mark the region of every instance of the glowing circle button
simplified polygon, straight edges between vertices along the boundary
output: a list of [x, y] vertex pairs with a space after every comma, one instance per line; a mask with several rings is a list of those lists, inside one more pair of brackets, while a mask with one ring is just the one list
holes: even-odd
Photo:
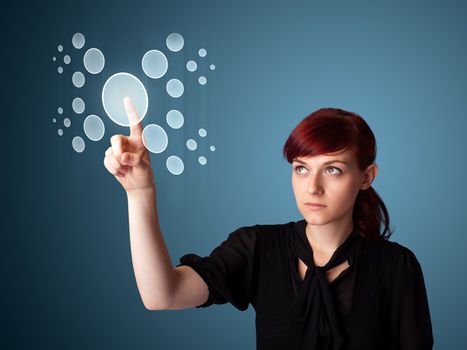
[[146, 89], [140, 80], [133, 75], [125, 72], [121, 72], [113, 75], [108, 79], [104, 85], [102, 92], [102, 101], [104, 109], [109, 118], [117, 124], [123, 126], [131, 126], [124, 107], [123, 101], [126, 96], [130, 97], [138, 113], [139, 117], [133, 124], [137, 124], [139, 122], [145, 117], [148, 107], [148, 97]]

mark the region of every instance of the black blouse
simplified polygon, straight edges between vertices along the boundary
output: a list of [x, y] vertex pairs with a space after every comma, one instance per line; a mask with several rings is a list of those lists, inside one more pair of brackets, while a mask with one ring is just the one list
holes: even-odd
[[[306, 235], [306, 220], [284, 224], [251, 226], [238, 228], [205, 258], [195, 254], [187, 254], [181, 257], [179, 266], [186, 265], [194, 269], [209, 286], [209, 299], [197, 308], [218, 304], [230, 303], [243, 312], [251, 303], [256, 313], [256, 344], [258, 350], [332, 350], [433, 349], [433, 338], [430, 314], [424, 280], [420, 264], [411, 250], [395, 242], [388, 241], [376, 242], [366, 239], [354, 230], [336, 250], [327, 264], [321, 267], [314, 265], [313, 252]], [[329, 283], [324, 272], [346, 260], [350, 266]], [[300, 278], [297, 268], [298, 256], [308, 267], [304, 279]]]

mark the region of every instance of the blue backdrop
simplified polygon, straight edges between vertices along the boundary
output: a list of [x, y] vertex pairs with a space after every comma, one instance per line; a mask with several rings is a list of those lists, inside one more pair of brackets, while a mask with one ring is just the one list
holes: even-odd
[[[436, 349], [467, 349], [465, 279], [467, 231], [465, 172], [467, 111], [467, 3], [460, 1], [244, 1], [84, 1], [76, 2], [44, 1], [6, 5], [2, 10], [3, 119], [2, 218], [1, 349], [219, 349], [255, 349], [254, 309], [240, 312], [228, 304], [202, 309], [152, 312], [145, 309], [138, 293], [131, 263], [126, 197], [122, 188], [103, 166], [104, 153], [114, 133], [128, 134], [128, 129], [113, 123], [103, 112], [100, 96], [103, 83], [112, 74], [124, 70], [138, 76], [147, 87], [151, 105], [143, 124], [163, 124], [167, 110], [177, 108], [184, 112], [185, 124], [180, 130], [169, 130], [169, 147], [163, 154], [152, 154], [161, 226], [174, 266], [181, 255], [192, 252], [205, 256], [234, 230], [245, 225], [281, 223], [300, 219], [291, 188], [291, 167], [280, 154], [287, 136], [302, 118], [320, 107], [338, 107], [359, 113], [365, 118], [377, 137], [379, 173], [373, 185], [387, 205], [395, 232], [390, 239], [411, 248], [421, 263], [428, 292]], [[84, 69], [70, 38], [78, 31], [86, 35], [86, 47], [101, 48], [107, 60], [102, 74], [89, 76], [79, 94], [86, 100], [86, 111], [100, 115], [107, 129], [102, 141], [87, 141], [84, 153], [76, 153], [70, 144], [73, 136], [84, 136], [81, 116], [72, 114], [71, 100], [78, 95], [70, 80], [74, 69]], [[141, 57], [150, 49], [166, 50], [171, 70], [160, 81], [147, 78], [141, 70]], [[183, 66], [202, 47], [209, 52], [198, 71], [206, 74], [209, 83], [202, 87]], [[186, 86], [183, 97], [176, 100], [166, 95], [164, 85], [169, 77], [180, 77]], [[164, 161], [169, 154], [177, 154], [183, 158], [186, 170], [178, 177], [167, 172]], [[181, 52], [171, 53], [165, 46], [166, 36], [174, 31], [183, 35], [186, 44]], [[185, 139], [196, 136], [201, 126], [209, 133], [195, 152], [186, 150]], [[73, 59], [60, 75], [52, 56], [61, 57], [68, 51]], [[58, 136], [58, 124], [66, 114], [73, 124]], [[206, 154], [208, 162], [203, 167], [196, 159]], [[64, 106], [64, 115], [57, 114], [57, 106]], [[65, 48], [61, 54], [56, 49], [60, 43]], [[208, 151], [209, 144], [216, 147], [215, 153]], [[206, 69], [211, 62], [217, 69]]]

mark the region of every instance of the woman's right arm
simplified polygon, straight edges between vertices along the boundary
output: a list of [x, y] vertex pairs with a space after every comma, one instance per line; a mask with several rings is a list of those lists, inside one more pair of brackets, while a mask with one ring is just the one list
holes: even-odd
[[206, 283], [192, 268], [185, 266], [173, 267], [159, 224], [156, 201], [156, 188], [149, 153], [142, 141], [142, 133], [143, 129], [137, 111], [129, 98], [125, 98], [124, 104], [130, 123], [130, 136], [114, 135], [111, 139], [111, 146], [105, 153], [104, 166], [126, 190], [128, 205], [130, 240], [132, 261], [138, 289], [144, 305], [147, 309], [154, 310], [180, 309], [198, 306], [208, 299], [209, 293]]

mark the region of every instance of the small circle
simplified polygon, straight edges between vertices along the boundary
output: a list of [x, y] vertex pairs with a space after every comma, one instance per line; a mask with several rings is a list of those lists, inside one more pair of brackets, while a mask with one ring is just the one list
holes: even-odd
[[205, 165], [207, 162], [207, 161], [206, 157], [202, 156], [201, 155], [198, 159], [198, 160], [201, 165]]
[[198, 53], [200, 57], [204, 57], [208, 54], [207, 53], [206, 49], [202, 48], [200, 49], [199, 49]]
[[62, 129], [58, 129], [58, 131], [57, 131], [59, 136], [62, 136], [63, 134], [63, 130]]
[[189, 60], [186, 65], [187, 70], [191, 72], [192, 72], [196, 71], [197, 67], [197, 63], [193, 60]]
[[201, 137], [205, 137], [207, 135], [207, 131], [203, 128], [200, 128], [198, 132], [198, 133]]
[[166, 40], [166, 44], [169, 50], [174, 52], [178, 52], [179, 51], [183, 48], [184, 44], [184, 40], [182, 36], [178, 33], [171, 33], [167, 38]]
[[78, 88], [81, 88], [85, 83], [85, 77], [83, 73], [78, 71], [72, 75], [72, 81], [74, 86]]
[[85, 104], [83, 100], [81, 98], [77, 97], [72, 102], [72, 109], [73, 109], [75, 113], [80, 114], [84, 112], [85, 108]]
[[58, 107], [57, 110], [58, 114], [63, 114], [63, 108], [62, 107]]
[[72, 142], [72, 146], [73, 148], [76, 152], [81, 153], [84, 151], [85, 147], [85, 143], [83, 139], [81, 137], [77, 136], [73, 138]]
[[62, 74], [63, 73], [63, 69], [60, 65], [57, 70], [59, 74]]
[[103, 54], [99, 49], [95, 48], [91, 48], [86, 51], [86, 52], [83, 59], [84, 65], [87, 71], [92, 74], [97, 74], [101, 72], [105, 65], [105, 58]]
[[148, 96], [144, 86], [138, 78], [131, 74], [122, 72], [112, 75], [106, 82], [102, 90], [102, 101], [104, 109], [106, 113], [112, 121], [122, 126], [131, 126], [123, 103], [124, 97], [130, 97], [139, 115], [138, 123], [145, 117], [148, 107]]
[[85, 120], [84, 119], [83, 128], [85, 133], [88, 138], [93, 141], [99, 141], [104, 135], [105, 131], [105, 127], [103, 121], [97, 115], [92, 114], [88, 116], [87, 116]]
[[151, 50], [146, 52], [142, 59], [142, 68], [145, 74], [149, 77], [155, 79], [162, 78], [160, 77], [164, 76], [168, 69], [168, 61], [165, 55], [161, 51], [157, 50]]
[[211, 64], [210, 67], [211, 70], [215, 70], [215, 65], [213, 64]]
[[56, 61], [56, 57], [55, 56], [51, 59], [54, 61]]
[[71, 60], [71, 57], [69, 55], [65, 55], [63, 59], [64, 63], [66, 64], [70, 64]]
[[207, 82], [207, 80], [205, 76], [200, 76], [198, 79], [199, 84], [201, 85], [205, 85]]
[[211, 144], [210, 149], [211, 151], [215, 151], [215, 146], [212, 146]]
[[64, 121], [64, 126], [68, 128], [69, 126], [70, 128], [71, 122], [69, 118], [65, 118]]
[[58, 45], [57, 50], [60, 52], [64, 51], [63, 50], [63, 46], [62, 45]]
[[186, 143], [187, 148], [192, 151], [197, 149], [197, 142], [193, 139], [188, 139]]
[[54, 118], [52, 119], [53, 123], [56, 123], [56, 118]]
[[180, 111], [176, 110], [171, 110], [167, 113], [166, 118], [167, 123], [171, 128], [175, 129], [179, 129], [184, 123], [184, 117], [182, 113]]
[[176, 79], [171, 79], [167, 82], [166, 86], [166, 90], [168, 94], [172, 97], [177, 98], [183, 95], [184, 89], [183, 83], [180, 80]]
[[85, 42], [85, 38], [83, 34], [79, 33], [75, 33], [72, 38], [72, 42], [73, 46], [77, 49], [81, 49], [84, 46]]
[[166, 166], [170, 173], [177, 175], [181, 174], [184, 170], [184, 166], [183, 161], [179, 157], [172, 155], [167, 158], [166, 162]]
[[168, 136], [163, 128], [156, 124], [149, 124], [143, 129], [142, 138], [143, 143], [148, 150], [153, 153], [160, 153], [164, 151], [167, 147], [168, 143]]

